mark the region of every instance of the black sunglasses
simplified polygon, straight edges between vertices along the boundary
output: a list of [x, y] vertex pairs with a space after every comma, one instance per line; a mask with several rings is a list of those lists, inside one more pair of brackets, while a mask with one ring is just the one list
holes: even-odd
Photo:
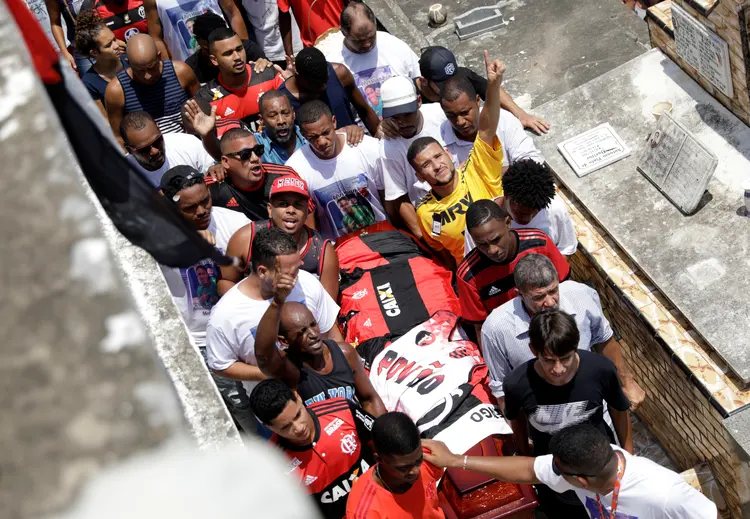
[[160, 136], [150, 144], [142, 147], [134, 149], [134, 153], [145, 154], [149, 154], [152, 148], [162, 149], [164, 140], [163, 136]]
[[235, 157], [242, 161], [246, 161], [250, 159], [253, 153], [258, 157], [262, 157], [265, 151], [265, 147], [264, 144], [257, 144], [250, 148], [246, 148], [237, 152], [229, 153], [224, 154], [229, 157]]

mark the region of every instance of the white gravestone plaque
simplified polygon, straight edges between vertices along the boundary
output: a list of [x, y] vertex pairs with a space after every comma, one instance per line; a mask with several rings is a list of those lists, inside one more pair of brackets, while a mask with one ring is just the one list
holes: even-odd
[[620, 138], [609, 123], [605, 123], [563, 142], [558, 145], [558, 149], [574, 171], [577, 176], [581, 177], [615, 162], [630, 155], [630, 150]]
[[638, 168], [657, 188], [685, 214], [692, 214], [696, 209], [718, 164], [718, 158], [688, 131], [673, 119], [669, 113], [661, 115], [655, 131], [650, 135], [644, 151], [640, 158]]
[[677, 52], [683, 59], [729, 98], [733, 97], [732, 75], [730, 67], [728, 45], [724, 40], [691, 16], [679, 6], [672, 3], [672, 15]]

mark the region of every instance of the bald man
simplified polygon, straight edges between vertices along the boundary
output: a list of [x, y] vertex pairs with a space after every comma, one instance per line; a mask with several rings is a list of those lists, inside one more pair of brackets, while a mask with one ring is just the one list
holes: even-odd
[[[298, 393], [306, 405], [332, 398], [343, 397], [353, 401], [355, 396], [364, 410], [376, 417], [386, 412], [383, 402], [374, 389], [364, 369], [361, 359], [352, 346], [346, 343], [322, 339], [319, 328], [312, 314], [305, 305], [297, 302], [285, 302], [295, 283], [294, 278], [277, 270], [274, 286], [274, 298], [257, 327], [255, 342], [255, 355], [260, 369], [264, 375], [281, 380]], [[286, 350], [286, 355], [281, 355], [276, 346], [277, 340]]]
[[120, 123], [125, 114], [136, 111], [144, 111], [150, 114], [162, 133], [172, 133], [183, 132], [181, 121], [181, 109], [185, 102], [196, 94], [200, 85], [193, 71], [184, 62], [163, 60], [152, 37], [145, 34], [134, 35], [128, 42], [126, 50], [130, 67], [117, 74], [117, 80], [110, 81], [105, 94], [106, 107], [110, 125], [116, 137], [122, 142], [119, 132]]

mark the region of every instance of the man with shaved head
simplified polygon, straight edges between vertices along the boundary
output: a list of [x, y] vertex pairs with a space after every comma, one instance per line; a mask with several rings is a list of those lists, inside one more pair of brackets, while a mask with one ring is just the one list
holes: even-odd
[[[376, 417], [386, 412], [382, 401], [369, 380], [359, 356], [350, 344], [322, 339], [319, 327], [313, 315], [303, 303], [285, 301], [296, 284], [294, 277], [277, 269], [274, 279], [273, 288], [273, 300], [258, 324], [255, 340], [255, 355], [260, 369], [264, 375], [281, 380], [298, 393], [306, 406], [331, 398], [343, 397], [353, 401], [355, 396], [364, 410]], [[281, 355], [276, 346], [277, 340], [286, 350], [286, 355]]]
[[153, 39], [147, 34], [137, 34], [128, 41], [126, 50], [131, 67], [118, 73], [117, 80], [110, 81], [105, 94], [105, 103], [110, 125], [116, 137], [120, 139], [119, 128], [123, 116], [133, 111], [145, 111], [152, 116], [162, 133], [182, 132], [181, 117], [181, 109], [185, 102], [196, 94], [200, 85], [193, 71], [183, 62], [162, 59]]
[[357, 87], [378, 116], [382, 117], [383, 110], [380, 93], [382, 83], [394, 76], [402, 76], [414, 79], [420, 76], [419, 61], [417, 56], [405, 42], [386, 32], [377, 31], [376, 16], [367, 4], [359, 2], [352, 2], [342, 12], [340, 18], [341, 31], [344, 36], [343, 44], [337, 48], [332, 47], [324, 53], [328, 62], [344, 64], [351, 72]]

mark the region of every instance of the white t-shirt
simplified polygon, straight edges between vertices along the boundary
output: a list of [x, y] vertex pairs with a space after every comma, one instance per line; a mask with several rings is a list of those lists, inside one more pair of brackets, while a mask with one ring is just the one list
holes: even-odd
[[414, 169], [407, 159], [407, 154], [409, 147], [414, 140], [421, 137], [432, 137], [444, 145], [441, 135], [441, 125], [447, 122], [444, 112], [440, 107], [439, 103], [430, 103], [421, 105], [420, 111], [424, 121], [422, 129], [419, 133], [408, 139], [401, 137], [393, 139], [382, 139], [381, 147], [382, 166], [386, 200], [395, 200], [406, 193], [414, 206], [429, 192], [430, 188], [429, 184], [418, 180]]
[[217, 0], [158, 0], [156, 3], [159, 17], [163, 30], [164, 40], [172, 56], [172, 60], [184, 61], [197, 50], [197, 43], [193, 33], [193, 25], [196, 17], [207, 12], [212, 12], [224, 18]]
[[[524, 129], [520, 121], [508, 111], [501, 109], [498, 127], [496, 134], [502, 145], [504, 153], [503, 167], [507, 167], [520, 160], [533, 160], [539, 163], [543, 163], [544, 159], [540, 151], [536, 148], [532, 139]], [[459, 164], [465, 163], [473, 147], [474, 141], [465, 141], [458, 138], [450, 122], [446, 120], [441, 127], [441, 135], [448, 151], [455, 157]]]
[[287, 162], [308, 184], [310, 195], [315, 202], [317, 215], [323, 236], [332, 239], [386, 219], [386, 215], [379, 198], [378, 191], [383, 189], [382, 166], [380, 159], [380, 144], [378, 140], [366, 135], [362, 142], [354, 147], [345, 144], [341, 153], [335, 158], [326, 160], [319, 158], [308, 144], [294, 152]]
[[205, 149], [201, 141], [195, 136], [183, 133], [163, 133], [165, 161], [162, 167], [154, 171], [146, 170], [139, 164], [134, 156], [129, 154], [125, 157], [147, 177], [154, 187], [158, 187], [164, 173], [171, 168], [180, 165], [186, 165], [191, 166], [200, 172], [204, 173], [216, 162]]
[[[554, 242], [561, 254], [569, 256], [575, 253], [578, 243], [573, 222], [564, 203], [558, 195], [555, 195], [548, 207], [541, 210], [536, 215], [528, 224], [524, 225], [519, 224], [513, 219], [510, 227], [514, 229], [527, 228], [533, 228], [543, 230]], [[464, 253], [464, 257], [470, 253], [476, 246], [467, 228], [464, 234], [465, 240]]]
[[[633, 456], [613, 444], [612, 448], [623, 453], [626, 460], [626, 466], [621, 485], [615, 519], [717, 519], [717, 506], [698, 491], [689, 485], [677, 474], [643, 457]], [[534, 467], [537, 478], [557, 493], [574, 490], [592, 519], [609, 519], [611, 509], [612, 493], [600, 497], [601, 503], [607, 514], [606, 518], [601, 518], [596, 499], [596, 494], [570, 484], [561, 476], [556, 475], [552, 468], [553, 455], [546, 455], [535, 458]]]
[[[207, 348], [207, 363], [212, 370], [224, 370], [239, 361], [252, 365], [257, 365], [254, 348], [255, 336], [258, 325], [272, 300], [254, 300], [242, 293], [238, 288], [245, 281], [241, 281], [227, 292], [214, 308], [209, 319], [206, 338]], [[310, 273], [300, 270], [295, 286], [286, 301], [302, 303], [311, 311], [322, 333], [327, 333], [336, 323], [339, 308], [317, 279]], [[249, 393], [258, 382], [243, 380], [243, 384]]]
[[[189, 331], [191, 340], [198, 347], [206, 347], [206, 328], [211, 310], [218, 301], [217, 283], [220, 276], [219, 268], [212, 260], [206, 259], [187, 269], [161, 266], [162, 271], [174, 301], [179, 309]], [[208, 229], [214, 236], [216, 240], [216, 247], [220, 252], [224, 253], [231, 237], [237, 230], [251, 222], [243, 213], [219, 207], [213, 207], [211, 213], [211, 222]]]
[[[267, 59], [271, 61], [285, 61], [285, 54], [279, 27], [278, 12], [278, 5], [276, 0], [242, 0], [242, 3], [254, 31], [256, 41], [263, 50]], [[292, 39], [294, 56], [303, 48], [298, 26], [292, 13]]]
[[343, 45], [334, 49], [325, 49], [324, 54], [329, 62], [342, 63], [350, 70], [359, 89], [368, 103], [378, 115], [382, 117], [382, 103], [380, 97], [380, 88], [383, 82], [392, 76], [403, 76], [411, 78], [420, 77], [419, 58], [405, 42], [388, 33], [377, 31], [376, 44], [369, 52], [362, 54], [354, 53]]

